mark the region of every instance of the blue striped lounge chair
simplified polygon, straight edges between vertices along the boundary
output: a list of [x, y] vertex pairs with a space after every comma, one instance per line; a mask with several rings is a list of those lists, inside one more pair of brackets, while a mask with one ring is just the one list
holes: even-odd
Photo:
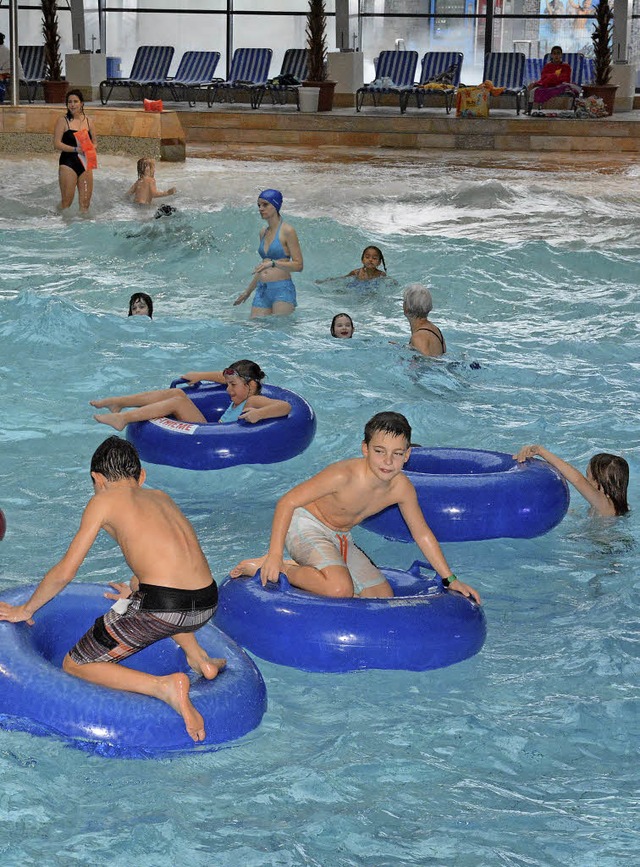
[[515, 96], [516, 111], [519, 116], [523, 97], [526, 93], [525, 80], [526, 58], [523, 52], [492, 52], [485, 55], [483, 75], [483, 80], [490, 80], [496, 88], [504, 88], [505, 95]]
[[[297, 110], [299, 110], [299, 86], [308, 76], [308, 50], [304, 48], [289, 48], [285, 52], [281, 68], [277, 77], [267, 82], [264, 86], [256, 88], [255, 101], [255, 107], [259, 108], [266, 93], [270, 95], [272, 105], [278, 104], [282, 105], [286, 104], [288, 93], [293, 94]], [[286, 77], [297, 80], [300, 84], [282, 82], [281, 78]]]
[[207, 92], [207, 100], [209, 107], [217, 100], [229, 102], [234, 102], [237, 93], [248, 92], [252, 108], [257, 108], [256, 101], [256, 94], [267, 82], [273, 50], [269, 48], [238, 48], [234, 52], [227, 80], [215, 82], [210, 85]]
[[131, 99], [135, 98], [134, 89], [139, 88], [141, 100], [144, 96], [146, 90], [150, 98], [154, 97], [159, 87], [166, 81], [175, 49], [171, 46], [146, 46], [138, 47], [129, 78], [112, 78], [103, 80], [99, 85], [101, 104], [106, 105], [111, 95], [113, 88], [117, 86], [129, 88]]
[[44, 78], [46, 65], [44, 49], [44, 45], [28, 45], [26, 46], [19, 46], [18, 52], [24, 75], [20, 80], [26, 85], [27, 91], [27, 99], [31, 103], [35, 98], [37, 88]]
[[595, 62], [594, 58], [584, 57], [583, 60], [583, 74], [584, 76], [582, 84], [585, 85], [593, 84], [595, 77]]
[[[400, 94], [400, 104], [401, 114], [406, 111], [411, 96], [415, 96], [417, 108], [422, 108], [424, 104], [424, 96], [429, 95], [438, 95], [444, 98], [446, 113], [450, 113], [460, 81], [463, 58], [462, 52], [427, 52], [422, 60], [420, 80], [413, 88]], [[446, 78], [450, 80], [450, 87], [445, 81], [439, 82], [438, 78]], [[440, 86], [428, 87], [429, 83]]]
[[380, 101], [380, 96], [387, 94], [399, 94], [402, 90], [413, 88], [418, 58], [417, 51], [401, 51], [383, 50], [374, 62], [376, 77], [374, 81], [358, 89], [356, 93], [356, 111], [360, 112], [366, 96], [371, 96], [373, 105], [377, 106]]
[[[588, 82], [585, 76], [588, 75], [588, 67], [584, 55], [580, 53], [563, 53], [562, 60], [570, 65], [572, 73], [571, 82], [580, 88]], [[574, 110], [578, 93], [573, 94], [568, 93], [555, 98], [562, 99], [568, 99], [570, 110]], [[527, 113], [530, 114], [535, 104], [535, 90], [528, 92], [528, 98]], [[543, 66], [551, 61], [551, 54], [547, 53], [541, 63], [540, 75], [530, 80], [537, 80], [540, 76]]]
[[198, 90], [209, 87], [214, 81], [223, 79], [216, 79], [215, 74], [220, 58], [220, 52], [214, 51], [186, 51], [183, 55], [174, 77], [165, 79], [162, 85], [169, 89], [174, 100], [187, 100], [190, 106], [196, 105], [196, 95]]
[[525, 69], [525, 85], [540, 79], [543, 66], [545, 61], [541, 58], [526, 58]]

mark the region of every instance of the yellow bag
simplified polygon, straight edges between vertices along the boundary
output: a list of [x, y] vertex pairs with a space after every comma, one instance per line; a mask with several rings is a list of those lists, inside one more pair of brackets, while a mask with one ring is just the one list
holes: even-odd
[[484, 87], [480, 86], [474, 87], [461, 88], [457, 93], [456, 106], [456, 117], [489, 117], [489, 91]]

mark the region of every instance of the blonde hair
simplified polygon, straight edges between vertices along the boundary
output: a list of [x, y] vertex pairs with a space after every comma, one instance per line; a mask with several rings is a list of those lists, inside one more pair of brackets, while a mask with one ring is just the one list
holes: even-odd
[[146, 170], [151, 168], [154, 161], [151, 157], [141, 157], [137, 162], [137, 168], [138, 178], [142, 179], [145, 175]]

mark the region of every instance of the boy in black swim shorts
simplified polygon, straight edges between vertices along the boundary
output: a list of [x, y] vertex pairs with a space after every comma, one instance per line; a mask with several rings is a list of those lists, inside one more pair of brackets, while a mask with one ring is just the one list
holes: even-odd
[[107, 598], [117, 598], [116, 605], [96, 622], [64, 658], [62, 668], [71, 675], [108, 687], [153, 696], [166, 702], [183, 717], [186, 729], [195, 742], [205, 738], [204, 720], [189, 699], [189, 677], [184, 673], [156, 676], [113, 664], [163, 638], [171, 636], [183, 649], [192, 668], [210, 680], [225, 666], [225, 660], [209, 658], [197, 642], [193, 633], [211, 618], [217, 605], [217, 588], [192, 526], [168, 495], [160, 491], [141, 488], [146, 478], [136, 451], [132, 444], [112, 435], [94, 453], [91, 464], [94, 495], [86, 506], [79, 528], [65, 555], [44, 577], [28, 601], [19, 607], [0, 602], [0, 620], [33, 624], [33, 615], [73, 579], [101, 529], [110, 534], [118, 543], [133, 575], [130, 584], [113, 584], [116, 593], [106, 593]]

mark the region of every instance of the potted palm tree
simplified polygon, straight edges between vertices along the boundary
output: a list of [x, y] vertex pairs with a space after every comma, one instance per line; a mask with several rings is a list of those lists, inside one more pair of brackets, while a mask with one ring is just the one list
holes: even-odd
[[593, 84], [583, 86], [584, 95], [601, 97], [607, 109], [609, 115], [613, 115], [613, 110], [617, 85], [609, 85], [612, 69], [611, 41], [613, 25], [613, 15], [609, 0], [600, 0], [594, 11], [595, 22], [591, 37], [593, 46], [594, 66], [594, 79]]
[[62, 78], [62, 62], [60, 52], [60, 43], [59, 26], [57, 12], [57, 0], [41, 0], [42, 24], [42, 31], [44, 43], [45, 59], [45, 79], [43, 83], [44, 98], [46, 103], [64, 103], [69, 84]]
[[308, 63], [308, 79], [303, 82], [304, 86], [319, 88], [318, 111], [331, 111], [333, 103], [333, 98], [336, 82], [328, 80], [327, 71], [326, 18], [324, 0], [309, 0], [308, 5], [306, 33], [309, 58]]

